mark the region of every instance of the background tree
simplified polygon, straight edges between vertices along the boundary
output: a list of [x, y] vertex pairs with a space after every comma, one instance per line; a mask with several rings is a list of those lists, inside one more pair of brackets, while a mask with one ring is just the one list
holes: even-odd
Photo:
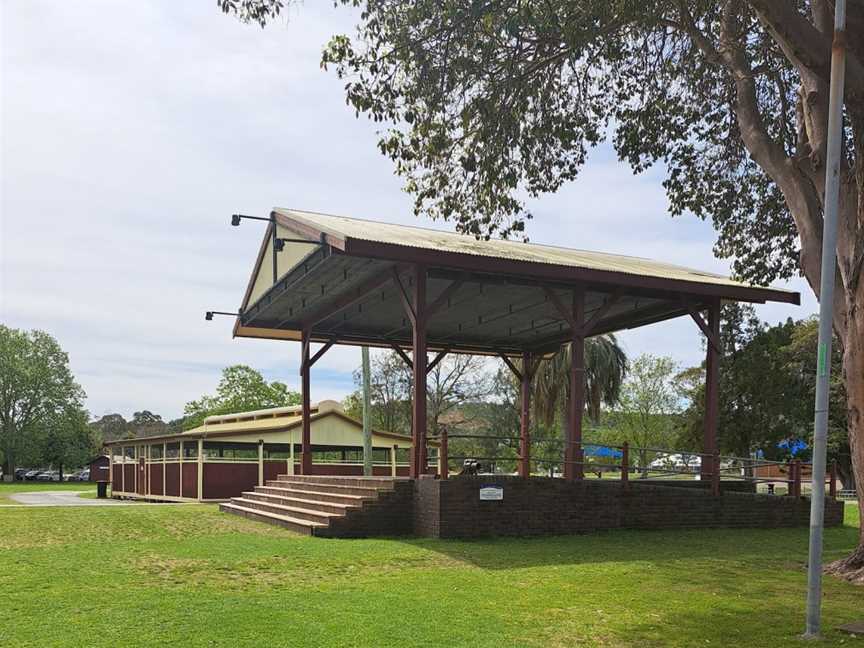
[[153, 436], [167, 433], [167, 425], [163, 420], [161, 416], [148, 410], [133, 412], [133, 419], [127, 423], [134, 437], [140, 437]]
[[[790, 380], [796, 385], [796, 391], [803, 395], [798, 400], [797, 409], [792, 411], [796, 414], [801, 422], [802, 436], [811, 448], [813, 431], [809, 404], [815, 397], [816, 369], [816, 353], [818, 341], [818, 319], [813, 317], [796, 323], [789, 342], [781, 351]], [[847, 426], [847, 396], [841, 369], [843, 351], [838, 343], [832, 346], [832, 369], [829, 394], [828, 461], [837, 461], [839, 477], [845, 488], [853, 488], [855, 484], [852, 472], [852, 463], [850, 441]]]
[[[721, 338], [719, 395], [718, 444], [721, 453], [747, 458], [759, 450], [767, 458], [776, 458], [779, 441], [805, 436], [808, 420], [812, 425], [812, 405], [806, 418], [801, 420], [802, 403], [808, 397], [797, 382], [788, 379], [788, 372], [782, 350], [790, 342], [795, 325], [791, 320], [774, 327], [766, 327], [756, 316], [752, 305], [724, 304], [721, 310]], [[702, 432], [701, 427], [704, 414], [704, 381], [697, 378], [690, 403], [682, 418], [689, 437], [688, 447], [699, 447]], [[704, 376], [704, 365], [687, 370], [694, 376]]]
[[622, 386], [618, 406], [608, 417], [620, 436], [632, 445], [643, 477], [647, 477], [649, 460], [654, 456], [649, 448], [671, 448], [675, 433], [674, 415], [680, 411], [680, 403], [674, 379], [678, 369], [671, 358], [643, 354], [632, 361], [628, 375]]
[[93, 458], [101, 445], [101, 441], [93, 428], [88, 424], [89, 418], [88, 412], [78, 407], [71, 407], [50, 415], [44, 423], [38, 436], [39, 450], [42, 464], [47, 464], [59, 470], [61, 482], [65, 468], [71, 467], [75, 468], [84, 466], [86, 462]]
[[[334, 36], [323, 53], [322, 66], [334, 65], [355, 111], [392, 126], [382, 132], [378, 148], [392, 159], [415, 199], [415, 211], [454, 221], [457, 229], [480, 237], [522, 232], [527, 214], [519, 197], [554, 191], [577, 176], [589, 149], [611, 132], [618, 155], [638, 172], [661, 160], [667, 172], [665, 186], [673, 215], [688, 212], [712, 220], [719, 236], [715, 249], [743, 277], [761, 283], [802, 273], [818, 297], [820, 272], [833, 6], [827, 1], [728, 0], [574, 1], [569, 0], [442, 3], [432, 0], [366, 0], [355, 40], [343, 35]], [[864, 504], [864, 207], [864, 2], [849, 2], [845, 43], [847, 52], [834, 326], [843, 354], [849, 433], [860, 506]], [[222, 10], [262, 24], [279, 13], [283, 0], [218, 0]], [[844, 565], [851, 572], [864, 566], [864, 523], [858, 550]]]
[[289, 390], [285, 384], [277, 381], [267, 382], [259, 372], [245, 365], [235, 365], [224, 369], [215, 394], [203, 396], [199, 399], [188, 402], [184, 409], [184, 426], [188, 429], [201, 425], [207, 416], [239, 412], [276, 407], [298, 405], [301, 399], [300, 394]]
[[68, 356], [53, 337], [41, 330], [24, 331], [0, 325], [0, 448], [3, 454], [4, 463], [3, 467], [4, 479], [12, 479], [17, 456], [29, 446], [31, 450], [35, 447], [37, 436], [52, 418], [66, 411], [80, 409], [84, 396], [83, 390], [75, 381], [70, 370]]
[[427, 377], [427, 415], [429, 434], [437, 435], [445, 417], [449, 417], [449, 424], [451, 428], [469, 423], [473, 416], [469, 405], [483, 402], [495, 393], [496, 383], [487, 366], [487, 360], [483, 357], [459, 354], [450, 354], [434, 367]]
[[[815, 318], [795, 322], [791, 320], [769, 327], [756, 318], [752, 307], [728, 304], [721, 310], [720, 402], [718, 440], [721, 453], [747, 457], [757, 451], [767, 459], [780, 460], [788, 458], [788, 451], [781, 448], [779, 443], [802, 440], [809, 446], [806, 454], [795, 456], [806, 460], [812, 441], [812, 403], [815, 397], [816, 357], [818, 322]], [[850, 452], [846, 427], [846, 395], [840, 370], [842, 352], [835, 347], [832, 360], [835, 369], [830, 386], [829, 461], [837, 461], [840, 479], [845, 484], [852, 485]], [[698, 447], [704, 410], [704, 366], [686, 369], [678, 377], [682, 397], [690, 402], [682, 417], [682, 444], [686, 447]]]
[[[403, 434], [410, 434], [411, 426], [411, 408], [410, 397], [412, 380], [410, 371], [404, 361], [394, 351], [380, 354], [373, 354], [370, 360], [371, 419], [373, 429]], [[346, 413], [358, 420], [362, 418], [362, 396], [359, 390], [362, 386], [362, 377], [359, 369], [354, 372], [354, 381], [359, 389], [347, 397], [344, 404]]]
[[125, 418], [120, 413], [113, 413], [104, 415], [90, 423], [91, 428], [101, 441], [106, 442], [129, 438], [133, 438], [134, 434]]

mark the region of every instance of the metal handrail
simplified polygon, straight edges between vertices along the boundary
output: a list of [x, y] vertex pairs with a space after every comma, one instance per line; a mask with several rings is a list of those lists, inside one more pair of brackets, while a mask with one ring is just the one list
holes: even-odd
[[[789, 495], [800, 496], [804, 464], [799, 460], [784, 463], [770, 460], [723, 456], [718, 453], [704, 453], [665, 449], [632, 447], [626, 441], [622, 446], [589, 442], [575, 443], [565, 450], [565, 456], [552, 458], [516, 455], [512, 457], [467, 455], [450, 455], [447, 450], [448, 439], [472, 439], [522, 441], [521, 437], [467, 434], [448, 434], [446, 428], [442, 428], [441, 432], [436, 438], [441, 441], [442, 478], [447, 479], [450, 459], [461, 460], [470, 459], [493, 462], [514, 462], [522, 464], [517, 471], [523, 476], [528, 476], [530, 472], [529, 464], [571, 467], [577, 466], [582, 470], [589, 468], [613, 468], [621, 470], [621, 481], [627, 486], [630, 471], [650, 473], [654, 475], [646, 475], [649, 480], [658, 476], [699, 474], [703, 480], [710, 480], [712, 492], [716, 495], [720, 495], [720, 482], [738, 480], [750, 483], [787, 483]], [[655, 467], [646, 466], [634, 467], [629, 464], [632, 453], [646, 453], [700, 457], [700, 467], [677, 468], [673, 466]], [[582, 452], [585, 447], [617, 449], [622, 452], [621, 461], [616, 463], [585, 460]], [[745, 474], [759, 468], [772, 465], [787, 466], [788, 478], [773, 478]], [[836, 498], [836, 483], [837, 467], [834, 461], [828, 476], [829, 495]], [[724, 462], [735, 462], [736, 466], [722, 467]], [[576, 459], [567, 459], [569, 453], [575, 450]]]

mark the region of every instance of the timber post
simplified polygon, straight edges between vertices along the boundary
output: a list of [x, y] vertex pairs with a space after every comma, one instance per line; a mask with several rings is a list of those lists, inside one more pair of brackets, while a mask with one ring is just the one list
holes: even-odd
[[523, 352], [520, 379], [521, 395], [520, 438], [520, 446], [519, 477], [526, 478], [530, 477], [530, 405], [532, 370], [532, 355], [528, 352]]
[[198, 438], [197, 477], [197, 487], [198, 499], [199, 501], [203, 500], [203, 475], [204, 461], [203, 438]]
[[721, 491], [720, 486], [720, 458], [719, 453], [715, 452], [711, 456], [711, 491], [714, 496], [719, 496]]
[[412, 360], [413, 370], [413, 405], [412, 418], [413, 426], [411, 477], [416, 478], [427, 472], [426, 430], [427, 426], [427, 341], [426, 294], [427, 276], [425, 266], [417, 264], [413, 269], [413, 356]]
[[311, 451], [311, 411], [310, 388], [310, 329], [303, 329], [301, 333], [301, 360], [300, 367], [301, 377], [302, 417], [301, 451], [300, 474], [307, 475], [311, 473], [312, 460]]
[[448, 434], [446, 426], [442, 426], [440, 434], [439, 461], [439, 474], [440, 478], [446, 480], [449, 476], [449, 464], [448, 441]]
[[259, 439], [258, 444], [258, 485], [263, 487], [264, 483], [264, 443], [263, 439]]
[[582, 429], [585, 394], [584, 344], [585, 294], [584, 288], [580, 287], [573, 290], [572, 311], [570, 385], [570, 394], [568, 402], [568, 420], [565, 459], [564, 476], [566, 480], [582, 479], [584, 475], [582, 444]]
[[[717, 434], [719, 407], [719, 375], [720, 353], [720, 299], [713, 299], [708, 309], [707, 335], [706, 358], [705, 411], [703, 425], [703, 452], [709, 455], [717, 454]], [[706, 473], [703, 468], [703, 479]]]
[[622, 446], [621, 471], [621, 479], [623, 486], [625, 489], [629, 487], [629, 443], [625, 440]]

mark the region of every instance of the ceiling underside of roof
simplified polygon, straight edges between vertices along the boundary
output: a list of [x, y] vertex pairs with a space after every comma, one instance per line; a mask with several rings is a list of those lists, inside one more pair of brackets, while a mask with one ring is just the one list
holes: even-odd
[[[348, 256], [323, 245], [285, 275], [272, 288], [242, 314], [241, 325], [246, 328], [299, 331], [308, 327], [314, 341], [381, 346], [411, 346], [412, 325], [394, 274], [398, 274], [409, 299], [413, 289], [410, 267], [383, 260]], [[570, 325], [561, 312], [560, 305], [572, 305], [573, 285], [537, 281], [516, 276], [470, 273], [450, 268], [428, 268], [427, 304], [433, 304], [448, 291], [427, 323], [429, 349], [477, 353], [520, 353], [524, 351], [549, 352], [571, 338]], [[679, 294], [586, 285], [585, 290], [585, 322], [592, 322], [591, 335], [631, 328], [687, 314], [688, 308]], [[690, 306], [699, 309], [706, 304], [691, 299]]]

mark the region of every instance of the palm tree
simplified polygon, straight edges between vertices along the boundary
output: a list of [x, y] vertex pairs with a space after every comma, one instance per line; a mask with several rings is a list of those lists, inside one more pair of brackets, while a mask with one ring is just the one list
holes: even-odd
[[[588, 415], [594, 423], [598, 423], [602, 404], [611, 405], [618, 401], [621, 386], [627, 371], [628, 361], [625, 353], [618, 344], [613, 333], [585, 339], [586, 406]], [[569, 397], [569, 377], [571, 362], [570, 344], [565, 344], [552, 357], [542, 360], [537, 370], [532, 386], [532, 397], [536, 414], [539, 420], [548, 425], [553, 424], [557, 414], [563, 410]]]

